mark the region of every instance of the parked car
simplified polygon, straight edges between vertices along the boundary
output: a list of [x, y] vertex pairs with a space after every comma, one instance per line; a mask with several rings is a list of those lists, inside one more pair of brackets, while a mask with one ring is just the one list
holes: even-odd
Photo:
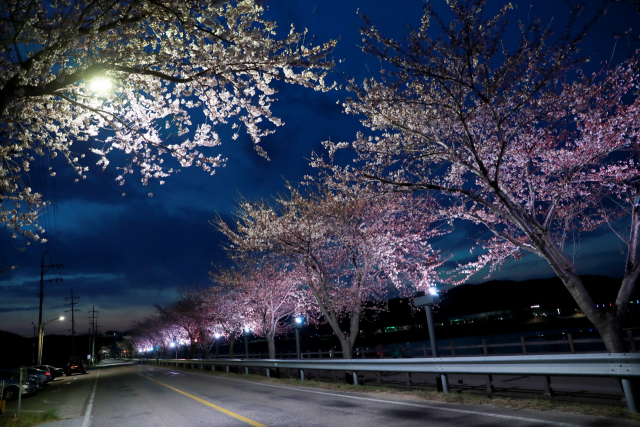
[[[2, 391], [2, 400], [13, 400], [18, 398], [19, 386], [19, 375], [12, 374], [4, 370], [0, 371], [0, 387], [2, 387], [2, 381], [4, 381], [4, 388]], [[22, 385], [23, 389], [23, 395], [28, 395], [33, 394], [37, 392], [37, 387], [34, 381], [28, 380]]]
[[64, 370], [61, 368], [56, 367], [49, 365], [42, 365], [42, 367], [48, 368], [51, 374], [54, 379], [56, 378], [64, 375]]
[[46, 378], [44, 382], [45, 384], [50, 382], [52, 381], [54, 377], [49, 368], [45, 366], [33, 366], [28, 368], [29, 369], [34, 369], [39, 371], [45, 374]]
[[[38, 389], [42, 388], [44, 383], [43, 384], [42, 376], [38, 375], [39, 374], [31, 373], [27, 372], [27, 379], [33, 381]], [[19, 378], [19, 369], [2, 369], [4, 370], [0, 370], [0, 372], [2, 372], [6, 373], [10, 375], [16, 376], [16, 378]]]
[[34, 367], [27, 367], [27, 370], [30, 375], [35, 375], [41, 380], [43, 384], [47, 384], [52, 380], [51, 375], [49, 372], [45, 372], [44, 370], [38, 369]]
[[78, 357], [71, 357], [64, 368], [64, 372], [66, 376], [70, 376], [74, 373], [79, 373], [86, 374], [86, 369], [83, 358]]

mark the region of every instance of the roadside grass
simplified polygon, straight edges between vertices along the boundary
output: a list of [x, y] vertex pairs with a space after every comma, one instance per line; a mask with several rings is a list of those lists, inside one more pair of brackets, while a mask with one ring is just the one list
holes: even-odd
[[268, 378], [264, 376], [253, 374], [241, 374], [202, 370], [196, 370], [179, 367], [162, 367], [167, 369], [189, 372], [205, 373], [210, 375], [235, 379], [243, 379], [255, 382], [259, 382], [296, 387], [316, 388], [326, 390], [369, 394], [379, 398], [415, 400], [460, 404], [490, 405], [503, 408], [572, 413], [589, 416], [629, 420], [640, 422], [640, 414], [631, 413], [626, 407], [602, 405], [574, 402], [566, 402], [549, 399], [535, 399], [479, 395], [468, 393], [452, 393], [446, 394], [434, 391], [418, 390], [405, 390], [375, 385], [362, 385], [356, 386], [344, 383], [337, 383], [309, 380], [302, 381], [290, 378]]
[[43, 413], [23, 412], [21, 413], [20, 417], [16, 417], [8, 415], [0, 416], [0, 426], [5, 427], [29, 427], [48, 422], [60, 420], [57, 414], [57, 410], [50, 410]]

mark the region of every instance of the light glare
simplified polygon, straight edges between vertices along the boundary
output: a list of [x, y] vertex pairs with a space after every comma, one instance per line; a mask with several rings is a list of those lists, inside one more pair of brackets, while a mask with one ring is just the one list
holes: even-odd
[[112, 87], [112, 80], [107, 77], [97, 77], [92, 79], [89, 86], [92, 91], [96, 93], [103, 93], [110, 90]]

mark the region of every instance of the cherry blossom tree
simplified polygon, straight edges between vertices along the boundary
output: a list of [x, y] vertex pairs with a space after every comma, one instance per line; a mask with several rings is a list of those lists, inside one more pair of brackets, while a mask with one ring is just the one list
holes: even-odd
[[[442, 264], [443, 258], [431, 249], [425, 240], [441, 233], [437, 228], [429, 228], [429, 210], [423, 204], [417, 209], [408, 209], [409, 205], [420, 206], [412, 197], [402, 196], [380, 198], [374, 201], [357, 199], [346, 193], [338, 195], [324, 190], [306, 197], [289, 185], [290, 197], [276, 197], [276, 208], [262, 202], [241, 201], [236, 214], [238, 219], [232, 228], [219, 217], [216, 222], [217, 227], [232, 242], [226, 247], [230, 254], [240, 257], [257, 253], [271, 253], [288, 257], [304, 268], [306, 286], [312, 295], [323, 320], [329, 324], [340, 341], [344, 358], [352, 358], [354, 345], [359, 333], [359, 327], [367, 301], [380, 301], [385, 299], [391, 289], [402, 295], [408, 295], [432, 285], [436, 279], [435, 268]], [[395, 224], [414, 220], [415, 226], [402, 228]], [[348, 331], [342, 329], [342, 323], [348, 323]], [[411, 228], [413, 233], [404, 233]]]
[[153, 305], [158, 311], [160, 320], [169, 325], [175, 326], [174, 334], [171, 340], [173, 342], [186, 342], [189, 346], [189, 353], [188, 358], [194, 358], [198, 339], [202, 342], [201, 336], [205, 320], [203, 313], [200, 309], [202, 302], [202, 297], [200, 293], [183, 289], [177, 300], [163, 307], [157, 303]]
[[166, 324], [159, 316], [155, 315], [144, 318], [142, 321], [133, 321], [131, 325], [131, 331], [130, 336], [133, 343], [138, 352], [144, 352], [150, 349], [155, 349], [156, 346], [160, 346], [161, 355], [166, 352], [174, 334], [174, 330], [175, 326]]
[[[488, 16], [484, 0], [448, 2], [455, 19], [446, 23], [426, 5], [421, 29], [411, 31], [405, 44], [385, 37], [367, 21], [362, 31], [367, 40], [363, 48], [390, 68], [378, 79], [368, 79], [361, 85], [351, 85], [356, 97], [344, 103], [346, 113], [364, 115], [363, 124], [375, 132], [371, 137], [360, 133], [354, 143], [326, 143], [331, 159], [316, 157], [313, 163], [335, 178], [335, 183], [347, 182], [372, 191], [430, 191], [439, 198], [443, 215], [451, 221], [464, 220], [485, 227], [490, 237], [477, 244], [483, 249], [475, 262], [461, 265], [454, 272], [460, 283], [486, 266], [491, 272], [508, 260], [530, 253], [545, 259], [567, 288], [586, 317], [597, 327], [609, 352], [628, 352], [621, 328], [633, 288], [640, 271], [637, 249], [640, 224], [640, 177], [638, 149], [640, 125], [637, 57], [615, 67], [609, 66], [592, 75], [583, 75], [575, 55], [584, 31], [572, 37], [570, 29], [558, 36], [538, 21], [530, 25], [520, 24], [520, 37], [505, 37], [510, 6], [506, 6], [495, 16]], [[582, 282], [572, 253], [571, 236], [611, 225], [614, 230], [620, 217], [626, 216], [630, 226], [625, 235], [617, 230], [627, 249], [620, 266], [623, 278], [612, 310], [599, 309]], [[341, 167], [333, 160], [337, 150], [348, 147], [355, 149], [357, 166]], [[438, 38], [432, 38], [431, 22], [437, 23]]]
[[300, 286], [305, 283], [305, 277], [302, 270], [280, 258], [273, 256], [244, 259], [238, 268], [219, 268], [215, 271], [210, 273], [211, 278], [216, 283], [232, 287], [243, 295], [243, 300], [237, 302], [245, 305], [244, 309], [247, 313], [247, 325], [251, 325], [251, 332], [256, 335], [267, 338], [269, 358], [276, 359], [275, 337], [290, 331], [289, 324], [284, 320], [308, 310], [308, 293]]
[[[200, 309], [206, 320], [207, 328], [212, 336], [219, 335], [229, 340], [229, 358], [235, 358], [235, 346], [236, 340], [242, 333], [245, 327], [249, 326], [249, 314], [248, 305], [242, 292], [227, 284], [219, 284], [203, 290]], [[212, 347], [215, 342], [211, 342]]]
[[[267, 156], [257, 143], [274, 129], [260, 124], [265, 120], [275, 127], [283, 123], [271, 113], [275, 80], [326, 91], [323, 72], [333, 65], [324, 59], [334, 46], [334, 40], [314, 47], [304, 44], [304, 34], [292, 29], [284, 38], [276, 38], [276, 24], [263, 19], [264, 6], [257, 0], [220, 1], [140, 0], [111, 1], [65, 0], [38, 1], [16, 0], [2, 3], [0, 7], [0, 173], [0, 222], [17, 233], [39, 239], [36, 217], [43, 204], [42, 197], [22, 182], [22, 178], [29, 170], [36, 156], [63, 156], [78, 174], [78, 179], [84, 178], [88, 167], [82, 159], [87, 148], [73, 147], [74, 142], [84, 144], [100, 158], [96, 164], [106, 169], [113, 151], [122, 151], [129, 159], [119, 166], [118, 181], [123, 184], [127, 176], [138, 171], [144, 185], [151, 179], [163, 180], [181, 167], [196, 166], [211, 174], [226, 161], [210, 150], [221, 143], [220, 126], [227, 124], [235, 129], [234, 140], [242, 130], [251, 137], [259, 154]], [[205, 121], [197, 125], [192, 123], [191, 112], [204, 115]], [[165, 158], [175, 158], [174, 166], [164, 164]]]

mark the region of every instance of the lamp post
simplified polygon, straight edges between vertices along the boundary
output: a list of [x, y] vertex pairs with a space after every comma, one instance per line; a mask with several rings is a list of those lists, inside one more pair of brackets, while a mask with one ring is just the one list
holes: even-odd
[[63, 316], [60, 317], [43, 323], [42, 323], [39, 328], [38, 337], [38, 351], [37, 366], [41, 366], [42, 364], [42, 356], [43, 344], [44, 330], [44, 326], [56, 320], [64, 320]]
[[245, 347], [245, 358], [248, 359], [249, 359], [249, 343], [248, 343], [251, 332], [250, 327], [246, 326], [248, 327], [245, 327], [243, 335], [244, 335]]
[[[249, 358], [249, 339], [251, 332], [250, 327], [246, 326], [244, 330], [245, 351], [245, 357], [247, 361]], [[249, 375], [249, 367], [245, 365], [245, 373]]]
[[[433, 318], [432, 305], [436, 304], [440, 302], [440, 298], [437, 292], [434, 288], [430, 288], [429, 293], [422, 295], [418, 294], [414, 301], [414, 305], [417, 307], [424, 306], [426, 313], [429, 334], [433, 358], [438, 358], [438, 352]], [[442, 391], [445, 393], [449, 393], [449, 389], [448, 378], [446, 374], [441, 374], [440, 377], [442, 384]]]
[[[291, 325], [295, 332], [296, 342], [296, 347], [297, 359], [301, 359], [300, 333], [300, 330], [303, 326], [303, 319], [299, 316], [294, 318], [294, 320]], [[302, 381], [304, 381], [304, 370], [299, 369], [299, 376]]]
[[216, 355], [216, 359], [219, 358], [219, 342], [220, 334], [216, 333], [215, 335], [215, 339]]
[[291, 323], [291, 327], [295, 330], [296, 345], [297, 359], [301, 359], [300, 333], [300, 330], [303, 326], [303, 319], [300, 317], [295, 317], [293, 322]]

